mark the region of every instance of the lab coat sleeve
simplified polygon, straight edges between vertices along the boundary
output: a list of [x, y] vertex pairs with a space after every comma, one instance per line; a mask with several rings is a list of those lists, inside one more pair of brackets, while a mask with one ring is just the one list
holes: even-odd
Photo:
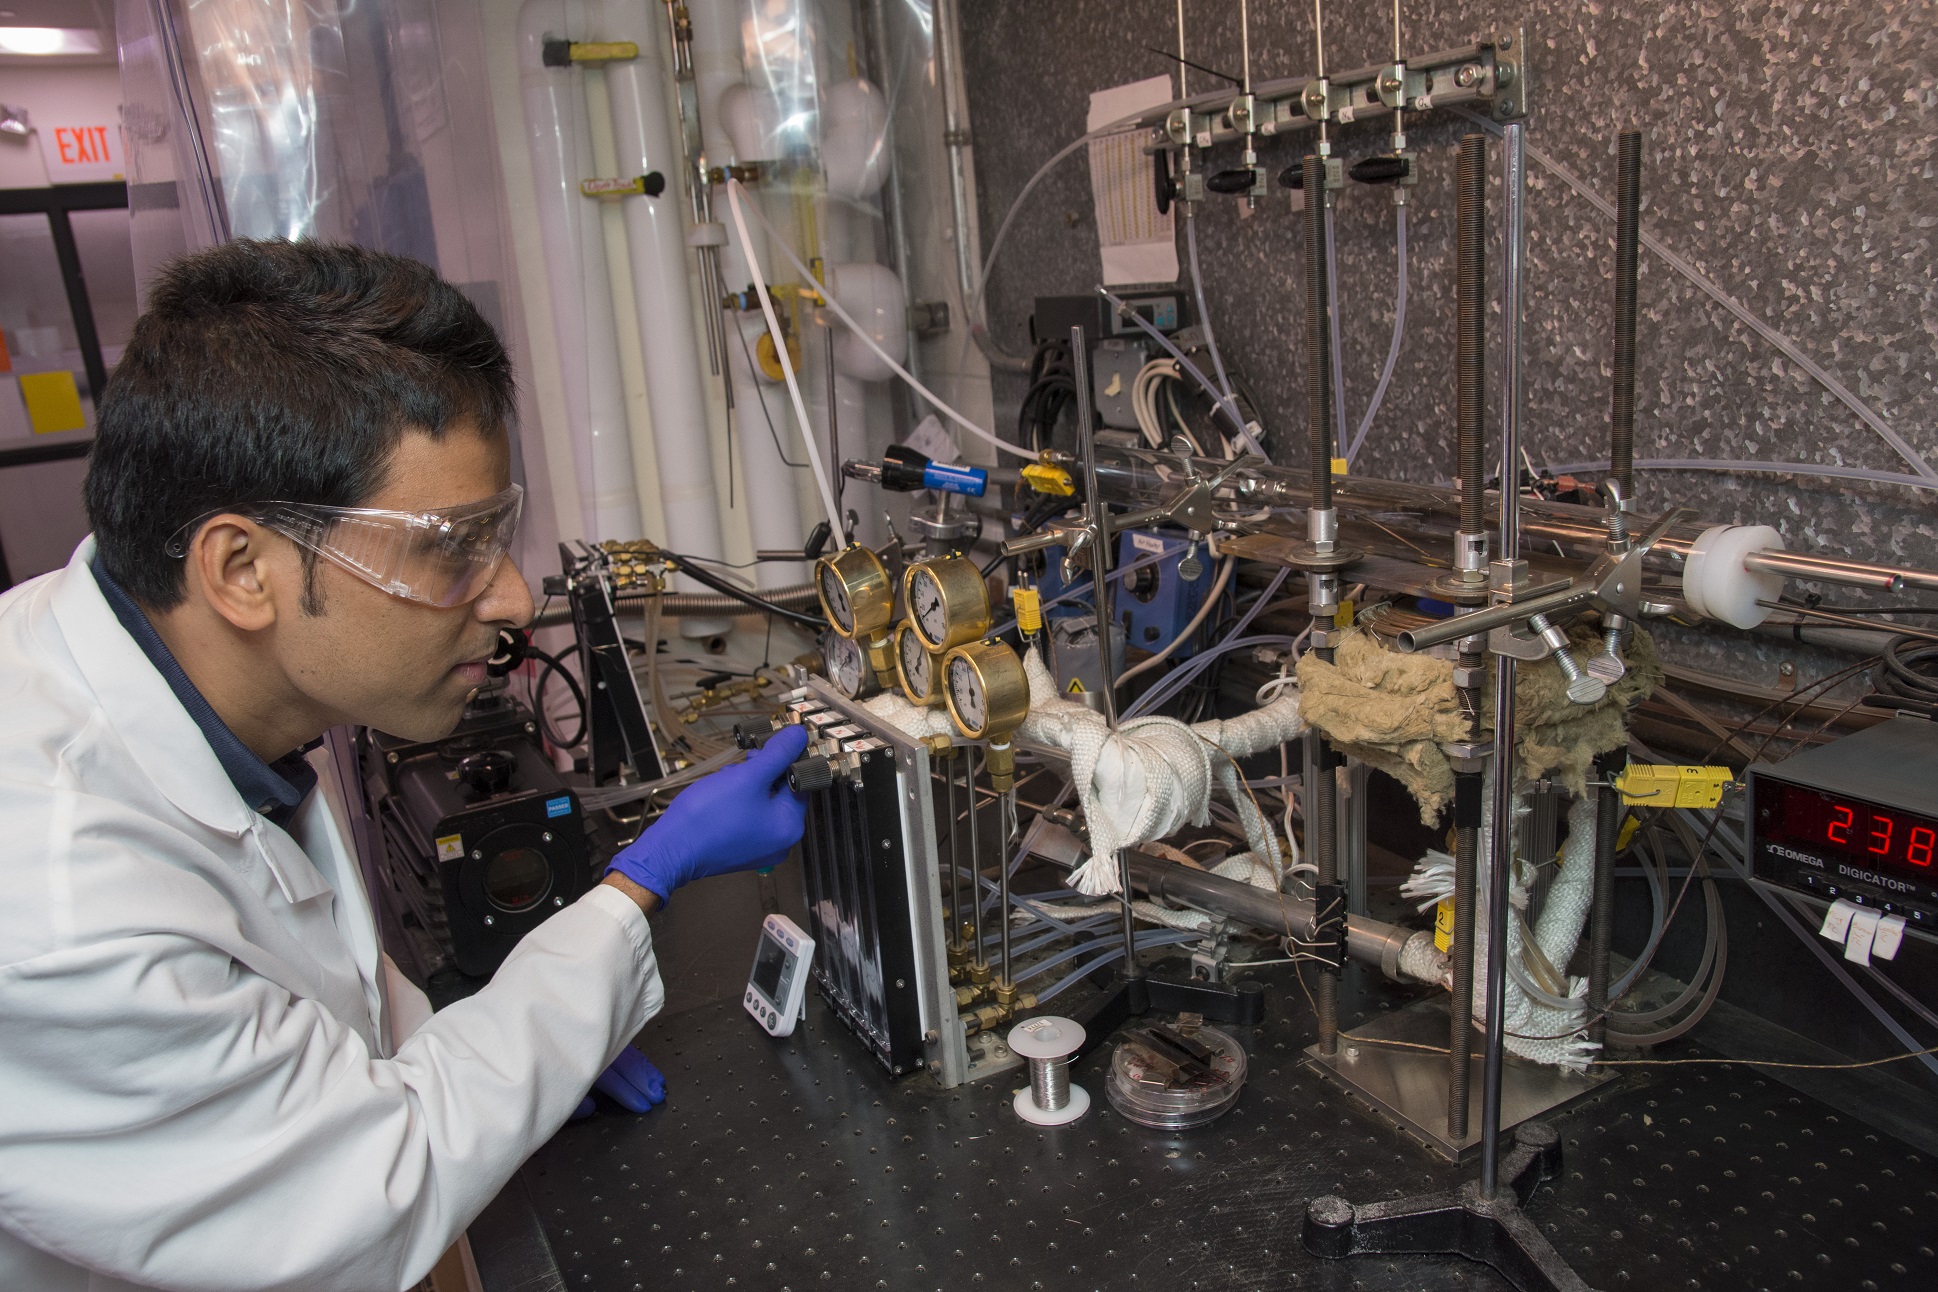
[[621, 892], [601, 886], [527, 936], [482, 991], [424, 1021], [390, 1060], [374, 1059], [356, 1032], [206, 943], [172, 932], [77, 944], [0, 968], [0, 1226], [37, 1248], [143, 1287], [245, 1292], [404, 1289], [422, 1277], [523, 1161], [561, 1126], [597, 1075], [663, 1002], [646, 919]]

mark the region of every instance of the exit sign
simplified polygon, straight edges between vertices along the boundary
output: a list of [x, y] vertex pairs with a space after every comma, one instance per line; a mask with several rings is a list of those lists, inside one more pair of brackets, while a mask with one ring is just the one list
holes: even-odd
[[36, 130], [40, 138], [49, 181], [54, 184], [93, 182], [123, 179], [125, 170], [120, 126], [118, 122], [100, 123], [38, 124]]

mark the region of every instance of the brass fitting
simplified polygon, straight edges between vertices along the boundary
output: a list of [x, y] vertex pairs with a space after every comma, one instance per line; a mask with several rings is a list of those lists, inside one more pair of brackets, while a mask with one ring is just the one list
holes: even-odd
[[978, 960], [970, 966], [969, 975], [970, 981], [980, 988], [986, 986], [991, 980], [991, 966], [985, 961]]

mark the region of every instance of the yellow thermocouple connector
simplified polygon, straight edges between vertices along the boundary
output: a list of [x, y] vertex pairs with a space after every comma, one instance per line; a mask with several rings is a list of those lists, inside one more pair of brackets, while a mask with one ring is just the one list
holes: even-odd
[[1012, 590], [1012, 599], [1019, 629], [1025, 634], [1032, 636], [1041, 631], [1042, 625], [1041, 598], [1036, 588], [1018, 586]]
[[1072, 496], [1075, 491], [1074, 480], [1067, 470], [1046, 460], [1040, 460], [1022, 468], [1020, 473], [1022, 480], [1038, 493], [1059, 496]]
[[1719, 805], [1724, 789], [1733, 781], [1733, 774], [1728, 767], [1711, 766], [1662, 765], [1633, 763], [1613, 782], [1626, 804], [1636, 806], [1711, 809]]

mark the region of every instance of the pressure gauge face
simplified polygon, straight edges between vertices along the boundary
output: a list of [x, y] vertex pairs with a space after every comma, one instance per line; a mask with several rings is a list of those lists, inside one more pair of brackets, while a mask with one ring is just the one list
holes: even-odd
[[826, 636], [823, 651], [823, 659], [826, 676], [837, 691], [850, 698], [858, 698], [868, 689], [872, 680], [863, 646], [854, 639], [831, 633]]
[[979, 736], [987, 729], [988, 715], [988, 699], [983, 680], [967, 658], [957, 655], [947, 661], [948, 700], [954, 719], [965, 734], [975, 737]]
[[862, 545], [854, 545], [833, 556], [821, 558], [816, 565], [816, 587], [823, 611], [836, 633], [843, 637], [868, 640], [886, 631], [893, 613], [894, 587], [886, 570], [874, 552]]
[[844, 638], [852, 636], [854, 628], [853, 608], [845, 586], [842, 582], [839, 574], [832, 564], [822, 564], [819, 573], [819, 592], [830, 621]]
[[936, 660], [910, 624], [904, 624], [897, 633], [897, 660], [902, 688], [908, 699], [914, 703], [926, 705], [935, 703], [939, 698], [937, 693]]
[[986, 584], [974, 563], [962, 557], [952, 556], [910, 566], [904, 577], [904, 593], [911, 624], [930, 650], [938, 653], [981, 637], [990, 627], [991, 615]]
[[1014, 650], [1000, 641], [978, 641], [956, 647], [944, 659], [945, 697], [955, 724], [962, 735], [972, 740], [1005, 741], [1021, 725], [1029, 710], [1029, 686], [1022, 662]]
[[915, 567], [910, 573], [908, 587], [908, 609], [923, 637], [930, 641], [940, 641], [947, 631], [947, 611], [940, 587], [932, 571], [922, 567]]

